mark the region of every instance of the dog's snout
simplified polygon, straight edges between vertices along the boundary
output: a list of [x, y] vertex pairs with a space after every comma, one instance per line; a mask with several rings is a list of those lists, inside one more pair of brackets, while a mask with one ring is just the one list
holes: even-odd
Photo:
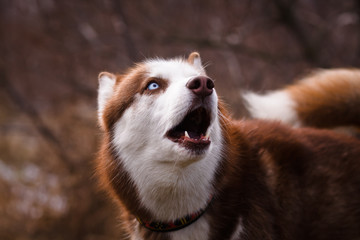
[[203, 98], [212, 94], [214, 86], [214, 82], [210, 78], [203, 76], [199, 76], [201, 77], [197, 77], [189, 81], [186, 85], [186, 87], [190, 89], [196, 95]]

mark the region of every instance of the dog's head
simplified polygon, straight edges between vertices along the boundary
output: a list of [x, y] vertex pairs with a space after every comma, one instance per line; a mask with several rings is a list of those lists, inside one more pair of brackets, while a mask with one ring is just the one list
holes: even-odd
[[115, 75], [108, 73], [100, 73], [99, 78], [98, 113], [99, 123], [103, 130], [110, 134], [111, 144], [121, 156], [122, 161], [133, 162], [135, 158], [138, 165], [151, 161], [165, 163], [189, 163], [197, 161], [220, 150], [216, 146], [221, 145], [221, 133], [218, 115], [218, 98], [214, 86], [214, 81], [207, 76], [203, 67], [198, 53], [191, 53], [188, 59], [152, 59], [140, 63], [123, 75]]

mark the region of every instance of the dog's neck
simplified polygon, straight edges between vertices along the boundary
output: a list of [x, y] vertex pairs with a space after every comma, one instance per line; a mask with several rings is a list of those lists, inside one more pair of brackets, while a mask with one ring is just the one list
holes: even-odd
[[173, 232], [184, 228], [196, 222], [206, 211], [210, 205], [213, 199], [213, 198], [212, 194], [209, 198], [209, 199], [205, 208], [200, 209], [197, 211], [168, 222], [154, 221], [146, 221], [139, 217], [136, 217], [137, 221], [144, 227], [154, 232]]
[[184, 167], [180, 166], [165, 164], [162, 166], [157, 165], [143, 172], [138, 173], [140, 177], [135, 181], [139, 194], [140, 201], [143, 206], [148, 209], [156, 221], [171, 221], [206, 208], [210, 197], [213, 195], [214, 189], [213, 185], [216, 168], [218, 163], [218, 159], [209, 158], [205, 158]]

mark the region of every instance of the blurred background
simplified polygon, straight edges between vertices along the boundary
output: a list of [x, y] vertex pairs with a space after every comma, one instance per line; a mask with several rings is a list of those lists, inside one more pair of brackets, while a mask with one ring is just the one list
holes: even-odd
[[163, 57], [186, 56], [193, 50], [199, 51], [211, 77], [216, 80], [217, 90], [237, 118], [244, 114], [240, 103], [240, 90], [266, 91], [283, 86], [314, 68], [345, 67], [358, 67], [360, 62], [360, 0], [292, 0], [240, 0], [191, 0], [187, 1], [173, 0], [144, 1], [96, 0], [63, 1], [47, 0], [0, 0], [0, 236], [0, 240], [57, 239], [77, 240], [106, 239], [120, 239], [121, 235], [117, 229], [116, 208], [103, 192], [98, 189], [94, 175], [94, 162], [100, 134], [96, 121], [97, 75], [102, 71], [121, 73], [135, 62], [151, 57]]

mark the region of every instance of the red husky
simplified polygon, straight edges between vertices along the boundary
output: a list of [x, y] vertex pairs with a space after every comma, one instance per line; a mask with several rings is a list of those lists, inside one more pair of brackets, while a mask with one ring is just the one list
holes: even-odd
[[198, 53], [191, 53], [188, 59], [177, 58], [168, 60], [154, 59], [141, 62], [121, 76], [103, 72], [99, 76], [98, 119], [104, 133], [97, 164], [97, 171], [104, 187], [118, 203], [126, 239], [181, 239], [212, 240], [227, 239], [235, 240], [294, 239], [360, 239], [360, 142], [357, 138], [340, 134], [332, 131], [301, 127], [295, 128], [279, 122], [283, 121], [297, 126], [334, 127], [346, 125], [360, 126], [360, 73], [354, 70], [338, 70], [318, 73], [294, 86], [263, 96], [249, 94], [245, 96], [252, 116], [281, 120], [235, 120], [230, 117], [217, 95], [213, 80], [206, 75]]

